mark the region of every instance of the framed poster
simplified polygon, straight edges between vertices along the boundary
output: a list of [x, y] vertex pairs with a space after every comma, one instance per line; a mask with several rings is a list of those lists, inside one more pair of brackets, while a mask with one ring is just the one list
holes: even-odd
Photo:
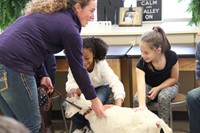
[[141, 20], [146, 21], [162, 21], [162, 0], [137, 0], [137, 7], [143, 7], [143, 19]]
[[120, 7], [119, 14], [119, 26], [141, 26], [142, 24], [142, 7], [128, 7], [130, 8], [126, 7], [127, 8], [122, 7], [121, 9]]

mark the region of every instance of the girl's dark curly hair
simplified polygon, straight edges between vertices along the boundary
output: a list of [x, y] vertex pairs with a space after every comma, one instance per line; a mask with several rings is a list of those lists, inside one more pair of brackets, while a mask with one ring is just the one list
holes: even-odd
[[95, 63], [96, 62], [97, 62], [106, 58], [106, 56], [108, 49], [108, 44], [107, 46], [106, 42], [99, 38], [91, 37], [85, 37], [87, 38], [83, 38], [83, 48], [90, 49], [94, 56]]

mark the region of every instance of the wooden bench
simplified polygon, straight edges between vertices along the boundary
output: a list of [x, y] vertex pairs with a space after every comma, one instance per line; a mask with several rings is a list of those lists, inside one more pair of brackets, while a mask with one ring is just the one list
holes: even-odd
[[[124, 85], [126, 94], [126, 97], [123, 106], [130, 107], [134, 106], [133, 105], [133, 97], [137, 89], [135, 70], [138, 58], [139, 58], [141, 54], [140, 49], [138, 45], [133, 46], [129, 45], [109, 45], [109, 50], [107, 55], [107, 59], [108, 63], [113, 70], [121, 80]], [[180, 90], [181, 93], [186, 94], [189, 88], [190, 89], [195, 88], [196, 84], [195, 75], [195, 45], [193, 44], [172, 44], [172, 50], [173, 50], [177, 53], [179, 57], [179, 61], [180, 77], [181, 86], [182, 86]], [[65, 60], [65, 56], [62, 52], [57, 54], [56, 53], [57, 68], [57, 72], [67, 72], [67, 71], [69, 67], [66, 58]], [[188, 75], [193, 78], [191, 79], [187, 79], [188, 83], [192, 83], [191, 84], [183, 83], [184, 78]]]

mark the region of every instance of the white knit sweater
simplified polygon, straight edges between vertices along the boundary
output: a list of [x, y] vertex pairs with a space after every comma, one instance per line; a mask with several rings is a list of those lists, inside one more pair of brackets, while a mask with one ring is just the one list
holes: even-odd
[[[108, 64], [106, 60], [102, 60], [97, 63], [95, 63], [94, 68], [92, 72], [88, 72], [91, 82], [94, 87], [95, 88], [104, 85], [109, 85], [110, 88], [112, 88], [112, 91], [114, 95], [114, 99], [117, 100], [115, 99], [122, 98], [120, 99], [124, 100], [125, 96], [124, 86], [123, 85], [116, 74], [113, 71]], [[79, 88], [74, 78], [70, 69], [69, 67], [68, 80], [66, 83], [66, 91], [69, 92], [71, 88], [72, 89], [75, 88]]]

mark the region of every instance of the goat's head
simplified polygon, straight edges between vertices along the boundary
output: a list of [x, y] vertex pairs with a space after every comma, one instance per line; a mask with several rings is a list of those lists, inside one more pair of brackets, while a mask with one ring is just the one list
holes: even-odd
[[[79, 96], [71, 97], [72, 98], [67, 97], [67, 100], [71, 102], [76, 105], [80, 106], [81, 108], [85, 110], [86, 109], [88, 109], [88, 107], [91, 107], [91, 103], [88, 99], [87, 101], [82, 93], [79, 98]], [[80, 112], [80, 110], [74, 106], [69, 103], [67, 103], [65, 111], [65, 115], [67, 118], [71, 118], [72, 116], [78, 112]]]

